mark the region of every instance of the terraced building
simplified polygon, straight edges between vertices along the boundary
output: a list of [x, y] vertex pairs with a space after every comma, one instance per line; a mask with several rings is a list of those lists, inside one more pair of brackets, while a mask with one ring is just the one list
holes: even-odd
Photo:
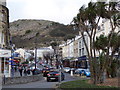
[[9, 43], [10, 39], [9, 24], [9, 11], [7, 7], [6, 6], [6, 0], [0, 0], [0, 73], [4, 74], [7, 75], [5, 74], [9, 75], [10, 74], [9, 57], [11, 57], [11, 50], [9, 50], [10, 48], [10, 44]]

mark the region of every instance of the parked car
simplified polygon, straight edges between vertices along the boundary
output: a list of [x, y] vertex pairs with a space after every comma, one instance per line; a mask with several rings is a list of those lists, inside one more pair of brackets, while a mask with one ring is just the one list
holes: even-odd
[[85, 70], [86, 69], [79, 68], [75, 70], [75, 74], [80, 74], [81, 72], [81, 70]]
[[87, 70], [84, 70], [84, 75], [88, 77], [90, 77], [91, 74], [89, 69], [85, 69]]
[[[47, 80], [48, 82], [54, 80], [59, 81], [60, 79], [60, 73], [57, 71], [51, 71], [53, 72], [49, 72], [47, 75]], [[61, 80], [64, 80], [65, 76], [64, 73], [61, 72]]]
[[90, 77], [90, 70], [88, 69], [82, 69], [80, 68], [75, 70], [75, 74], [86, 75], [84, 76]]
[[66, 71], [67, 73], [70, 72], [71, 68], [70, 70], [70, 67], [65, 67], [63, 68], [65, 73]]

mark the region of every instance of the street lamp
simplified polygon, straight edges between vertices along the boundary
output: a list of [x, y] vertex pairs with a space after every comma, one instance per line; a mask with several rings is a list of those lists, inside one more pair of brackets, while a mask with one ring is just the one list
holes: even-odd
[[37, 57], [37, 43], [35, 38], [35, 71], [36, 69], [36, 63], [37, 59], [36, 61]]
[[37, 36], [39, 35], [39, 31], [37, 34], [36, 32], [35, 43], [35, 71], [36, 69], [37, 65], [36, 67], [37, 61]]
[[36, 69], [37, 65], [36, 67], [37, 59], [37, 47], [35, 47], [35, 71]]

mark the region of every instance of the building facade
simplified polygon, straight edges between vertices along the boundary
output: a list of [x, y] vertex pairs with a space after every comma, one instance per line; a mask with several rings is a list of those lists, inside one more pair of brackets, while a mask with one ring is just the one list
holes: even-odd
[[80, 36], [76, 36], [73, 43], [75, 44], [73, 45], [74, 51], [74, 56], [75, 58], [79, 57], [79, 52], [78, 54], [79, 50], [79, 41], [78, 43]]
[[[86, 48], [84, 44], [82, 34], [81, 36], [79, 32], [79, 36], [76, 36], [74, 39], [74, 41], [71, 40], [73, 43], [73, 45], [70, 45], [70, 41], [69, 43], [70, 39], [68, 42], [67, 40], [67, 43], [63, 45], [62, 51], [63, 53], [62, 52], [63, 57], [71, 57], [69, 56], [78, 57], [82, 57], [86, 56], [87, 57], [88, 56]], [[99, 26], [98, 26], [95, 38], [101, 36], [99, 35], [104, 34], [106, 36], [111, 32], [111, 28], [110, 21], [106, 19], [105, 18]], [[84, 33], [85, 40], [88, 47], [88, 50], [90, 50], [90, 41], [88, 36], [87, 33]], [[118, 27], [116, 27], [115, 32], [116, 32], [120, 31], [120, 28]], [[96, 55], [98, 58], [99, 54], [96, 50]], [[72, 52], [74, 53], [71, 53]]]
[[10, 33], [9, 32], [9, 11], [7, 7], [6, 6], [6, 0], [0, 0], [0, 73], [7, 75], [6, 76], [10, 75], [10, 72], [9, 59], [11, 56], [11, 50], [8, 49], [10, 45], [9, 44]]

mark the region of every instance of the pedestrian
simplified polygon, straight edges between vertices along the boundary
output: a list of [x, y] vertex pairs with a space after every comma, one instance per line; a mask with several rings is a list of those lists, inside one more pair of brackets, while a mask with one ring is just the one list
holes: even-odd
[[27, 76], [27, 71], [25, 67], [24, 72], [24, 76]]
[[20, 75], [21, 77], [22, 75], [22, 71], [23, 71], [22, 67], [17, 68], [19, 69]]
[[35, 69], [32, 70], [32, 75], [35, 75]]
[[15, 72], [17, 72], [17, 66], [15, 66]]
[[32, 72], [33, 75], [36, 75], [37, 73], [36, 69], [33, 69]]

